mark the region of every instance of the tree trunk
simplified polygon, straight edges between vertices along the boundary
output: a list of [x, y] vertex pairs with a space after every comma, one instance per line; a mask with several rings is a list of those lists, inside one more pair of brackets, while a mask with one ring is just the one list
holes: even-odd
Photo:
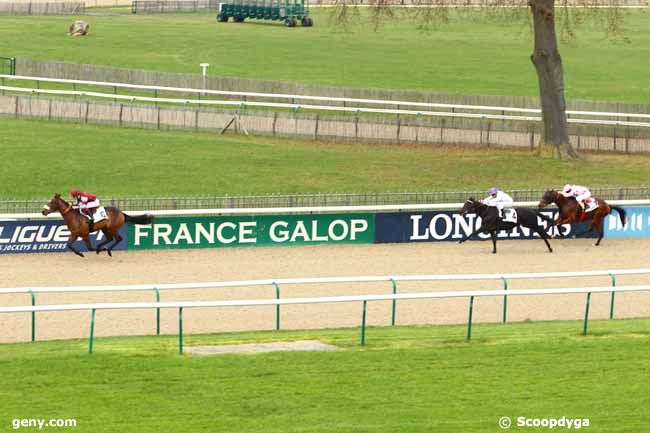
[[538, 78], [542, 111], [543, 132], [540, 144], [540, 151], [543, 146], [549, 145], [554, 147], [556, 156], [562, 159], [577, 158], [578, 154], [571, 145], [568, 132], [568, 124], [566, 116], [566, 104], [564, 94], [563, 70], [561, 57], [557, 48], [557, 40], [555, 30], [555, 21], [554, 0], [529, 0], [533, 20], [535, 43], [531, 61], [535, 66]]

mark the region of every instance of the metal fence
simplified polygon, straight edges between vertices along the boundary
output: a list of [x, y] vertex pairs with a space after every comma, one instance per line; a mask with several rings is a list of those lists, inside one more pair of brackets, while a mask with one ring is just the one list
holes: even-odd
[[[444, 117], [452, 121], [456, 118], [466, 118], [508, 121], [541, 121], [539, 109], [512, 107], [484, 106], [476, 106], [391, 100], [381, 100], [346, 98], [334, 98], [312, 95], [278, 94], [243, 92], [181, 87], [182, 88], [124, 83], [13, 75], [0, 75], [1, 91], [16, 94], [44, 95], [48, 97], [73, 97], [88, 100], [113, 100], [113, 102], [146, 103], [200, 107], [234, 107], [239, 108], [301, 110], [352, 115], [378, 115]], [[566, 115], [570, 124], [588, 125], [592, 128], [600, 126], [650, 128], [650, 114], [579, 111], [566, 110]], [[53, 84], [70, 86], [70, 90], [50, 88]]]
[[[416, 116], [364, 116], [353, 113], [346, 115], [336, 115], [290, 111], [276, 111], [233, 109], [210, 109], [184, 106], [142, 105], [130, 103], [105, 102], [90, 100], [45, 98], [41, 97], [0, 95], [0, 114], [17, 118], [27, 118], [108, 124], [121, 127], [134, 127], [164, 130], [173, 129], [221, 131], [235, 119], [234, 127], [252, 134], [305, 139], [374, 143], [404, 143], [485, 147], [514, 147], [532, 149], [540, 139], [540, 121], [500, 120], [477, 118], [456, 118]], [[650, 129], [632, 126], [584, 125], [570, 124], [570, 138], [579, 150], [627, 153], [650, 153]]]
[[[250, 113], [248, 129], [257, 133], [327, 139], [379, 142], [402, 142], [481, 145], [534, 146], [540, 138], [540, 126], [538, 122], [484, 121], [480, 119], [461, 118], [423, 119], [375, 118], [371, 121], [353, 116], [327, 116], [329, 123], [320, 121], [326, 118], [318, 115], [296, 114], [287, 121], [295, 123], [278, 132], [276, 125], [287, 119], [286, 113], [258, 111]], [[540, 109], [538, 97], [511, 97], [468, 95], [451, 95], [399, 90], [342, 88], [317, 85], [213, 76], [204, 77], [198, 74], [181, 74], [43, 61], [19, 58], [16, 67], [17, 74], [21, 75], [170, 87], [200, 88], [229, 91], [315, 95], [328, 98], [353, 98], [485, 106], [496, 106]], [[579, 150], [626, 152], [650, 152], [650, 136], [648, 132], [632, 127], [583, 125], [571, 124], [569, 134]], [[568, 110], [650, 114], [650, 104], [631, 104], [574, 100], [567, 103]], [[192, 115], [179, 109], [175, 117], [180, 120], [166, 127], [201, 129], [198, 113], [191, 122]], [[127, 122], [130, 126], [161, 127], [160, 120], [136, 121]], [[120, 118], [118, 122], [108, 121], [122, 126], [122, 105], [112, 110], [111, 119]], [[322, 105], [346, 106], [346, 101], [331, 101]], [[230, 115], [226, 122], [230, 120], [234, 111], [220, 110]], [[462, 112], [454, 108], [448, 108], [449, 113]], [[157, 117], [149, 113], [140, 117], [146, 118]], [[618, 120], [631, 120], [619, 115]], [[164, 96], [158, 92], [155, 97]], [[283, 100], [268, 102], [287, 102]]]
[[[484, 297], [499, 297], [504, 299], [504, 308], [508, 297], [571, 294], [586, 294], [585, 310], [582, 331], [583, 336], [588, 334], [589, 313], [592, 294], [611, 294], [613, 308], [614, 293], [650, 291], [650, 285], [633, 285], [629, 286], [605, 287], [573, 287], [542, 289], [519, 289], [454, 291], [358, 295], [272, 299], [259, 299], [212, 301], [133, 302], [115, 303], [72, 304], [18, 306], [0, 307], [0, 313], [31, 313], [33, 319], [36, 312], [70, 311], [91, 310], [88, 353], [93, 353], [96, 310], [126, 310], [143, 309], [156, 310], [173, 308], [178, 309], [179, 354], [183, 354], [183, 310], [193, 308], [222, 308], [262, 306], [275, 306], [277, 312], [282, 305], [347, 303], [358, 302], [362, 303], [361, 331], [360, 344], [366, 345], [367, 303], [374, 301], [392, 301], [393, 309], [397, 300], [445, 299], [450, 298], [469, 298], [469, 307], [466, 340], [470, 341], [472, 337], [473, 311], [475, 298]], [[341, 282], [355, 280], [340, 278]], [[35, 336], [32, 332], [32, 341]]]
[[85, 11], [85, 3], [77, 2], [12, 2], [10, 3], [0, 2], [0, 15], [62, 15], [83, 14]]
[[[218, 90], [306, 95], [316, 95], [324, 97], [336, 97], [453, 104], [468, 105], [482, 105], [539, 109], [539, 97], [529, 97], [447, 94], [406, 90], [346, 88], [311, 84], [208, 75], [205, 79], [199, 74], [172, 73], [59, 62], [37, 60], [25, 58], [17, 58], [16, 71], [18, 75], [98, 81], [104, 81], [158, 86], [200, 88]], [[567, 100], [567, 110], [650, 114], [650, 104], [629, 104], [623, 103], [575, 100]], [[345, 102], [336, 103], [345, 106]]]
[[[240, 196], [166, 197], [99, 197], [105, 206], [115, 206], [126, 211], [204, 209], [225, 209], [289, 207], [393, 205], [444, 203], [461, 203], [470, 197], [481, 198], [488, 194], [482, 190], [434, 192], [385, 192], [349, 193], [280, 194]], [[593, 195], [608, 200], [650, 199], [650, 185], [637, 186], [595, 187], [591, 189]], [[49, 198], [22, 200], [0, 200], [0, 213], [4, 214], [40, 212], [43, 205], [49, 201]], [[546, 189], [539, 189], [521, 189], [508, 191], [516, 201], [538, 201]], [[562, 185], [549, 185], [548, 188], [560, 188]]]
[[219, 0], [134, 0], [131, 5], [132, 13], [167, 13], [190, 12], [208, 11], [215, 12], [219, 9]]

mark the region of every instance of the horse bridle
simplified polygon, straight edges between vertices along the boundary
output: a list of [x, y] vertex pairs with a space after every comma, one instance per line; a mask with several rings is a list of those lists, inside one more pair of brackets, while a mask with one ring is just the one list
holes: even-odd
[[[64, 215], [70, 211], [73, 207], [72, 203], [68, 203], [68, 205], [66, 209], [62, 211], [62, 215]], [[46, 204], [42, 207], [51, 213], [51, 210], [50, 206]]]
[[479, 201], [469, 199], [465, 201], [465, 205], [469, 203], [473, 205], [472, 208], [473, 209], [470, 209], [461, 213], [461, 215], [464, 215], [465, 213], [469, 213], [477, 207], [476, 205], [479, 204], [483, 204]]
[[546, 195], [547, 194], [544, 194], [541, 200], [542, 204], [543, 202], [545, 207], [551, 204], [555, 200], [555, 196], [556, 192], [550, 191], [549, 190], [550, 200], [548, 201], [545, 199]]

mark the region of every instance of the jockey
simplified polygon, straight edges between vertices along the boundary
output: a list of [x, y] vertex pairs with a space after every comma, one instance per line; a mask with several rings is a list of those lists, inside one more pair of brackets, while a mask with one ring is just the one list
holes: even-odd
[[75, 205], [77, 206], [81, 214], [89, 218], [91, 222], [94, 221], [94, 212], [100, 205], [100, 203], [96, 196], [92, 194], [86, 192], [82, 192], [76, 188], [73, 188], [70, 193], [70, 194], [76, 201]]
[[566, 184], [561, 192], [564, 197], [573, 197], [576, 199], [583, 210], [585, 209], [585, 204], [588, 204], [591, 200], [591, 193], [588, 188], [583, 186], [577, 185]]
[[499, 213], [499, 217], [502, 218], [503, 216], [503, 208], [510, 208], [514, 205], [514, 201], [511, 196], [495, 187], [491, 187], [488, 192], [489, 196], [480, 201], [489, 206], [496, 207]]

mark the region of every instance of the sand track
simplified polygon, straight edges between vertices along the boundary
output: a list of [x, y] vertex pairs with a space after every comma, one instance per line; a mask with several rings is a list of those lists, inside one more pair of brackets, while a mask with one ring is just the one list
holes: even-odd
[[[1, 287], [11, 287], [199, 282], [300, 277], [379, 275], [530, 272], [618, 269], [648, 267], [650, 240], [631, 240], [605, 239], [600, 247], [592, 247], [593, 240], [553, 241], [555, 253], [549, 254], [540, 240], [500, 242], [497, 256], [490, 254], [490, 242], [373, 245], [367, 246], [333, 246], [180, 250], [132, 252], [116, 252], [113, 259], [105, 255], [82, 258], [63, 253], [0, 256]], [[273, 329], [275, 325], [275, 306], [219, 309], [190, 309], [184, 313], [184, 330], [189, 333], [233, 331], [255, 329]], [[282, 312], [282, 327], [286, 329], [356, 326], [360, 324], [361, 306], [356, 304], [284, 306]], [[580, 319], [584, 313], [584, 295], [513, 297], [509, 298], [509, 320]], [[467, 313], [467, 299], [400, 301], [397, 311], [397, 324], [464, 323]], [[96, 336], [150, 334], [155, 332], [155, 311], [101, 311], [97, 313]], [[37, 340], [83, 337], [88, 336], [90, 312], [41, 313], [37, 314]], [[272, 299], [276, 291], [270, 286], [226, 289], [178, 290], [162, 292], [162, 300]], [[377, 293], [389, 293], [392, 287], [386, 283], [299, 285], [282, 287], [282, 297], [323, 296]], [[92, 294], [37, 294], [37, 304], [53, 304], [91, 302], [155, 301], [154, 292], [101, 292]], [[30, 314], [5, 314], [0, 317], [0, 341], [28, 341], [30, 334]], [[478, 282], [400, 283], [399, 291], [461, 290], [502, 288], [498, 281]], [[616, 317], [650, 316], [650, 293], [619, 294], [616, 305]], [[609, 277], [511, 282], [510, 288], [563, 287], [592, 285], [609, 286]], [[501, 318], [501, 299], [482, 298], [475, 301], [475, 321], [494, 322]], [[378, 302], [369, 304], [368, 321], [370, 325], [388, 324], [390, 320], [390, 302]], [[591, 318], [606, 318], [609, 311], [609, 294], [592, 296]], [[176, 311], [162, 310], [162, 333], [176, 333], [178, 324]], [[30, 305], [30, 296], [22, 295], [0, 295], [0, 305]], [[619, 277], [618, 284], [650, 284], [649, 276]]]

